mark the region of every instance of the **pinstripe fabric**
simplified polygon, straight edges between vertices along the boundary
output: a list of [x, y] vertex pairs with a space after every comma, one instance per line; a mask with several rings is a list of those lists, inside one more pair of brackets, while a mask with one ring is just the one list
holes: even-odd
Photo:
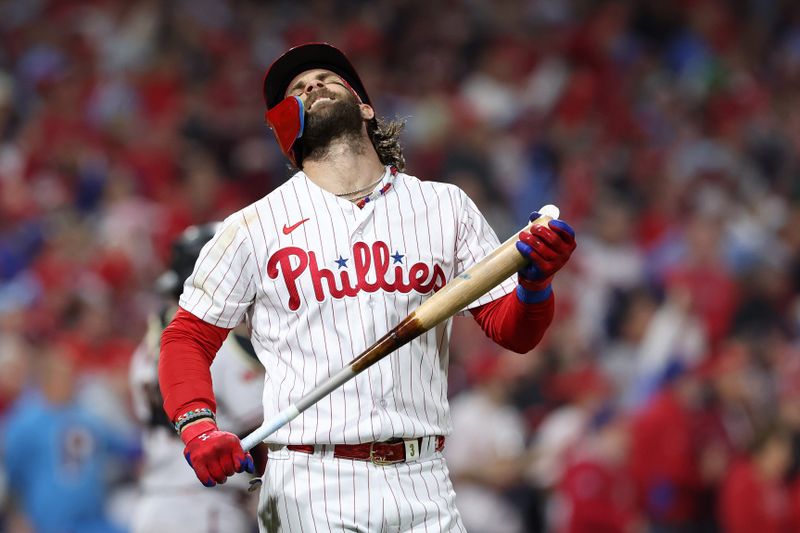
[[440, 452], [429, 459], [397, 465], [377, 466], [368, 462], [336, 459], [329, 454], [308, 454], [283, 450], [270, 454], [259, 504], [259, 525], [261, 533], [310, 532], [412, 533], [465, 532], [460, 516], [455, 507], [455, 494], [449, 481], [449, 472]]
[[[301, 171], [264, 198], [227, 218], [214, 238], [204, 248], [180, 299], [181, 306], [204, 320], [222, 327], [234, 327], [247, 313], [253, 326], [253, 344], [267, 371], [264, 393], [264, 416], [269, 419], [355, 357], [429, 297], [435, 289], [488, 254], [500, 243], [471, 200], [456, 186], [420, 180], [401, 173], [393, 177], [388, 167], [378, 188], [392, 181], [392, 188], [362, 209], [317, 187]], [[270, 442], [283, 444], [352, 443], [450, 433], [451, 427], [446, 392], [451, 321], [446, 321], [359, 375], [270, 437]], [[510, 292], [516, 284], [511, 278], [472, 305], [478, 306]]]

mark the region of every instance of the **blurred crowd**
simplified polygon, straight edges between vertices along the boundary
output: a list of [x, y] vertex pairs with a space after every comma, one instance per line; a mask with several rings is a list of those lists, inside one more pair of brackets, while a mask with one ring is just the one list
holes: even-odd
[[[465, 521], [470, 532], [800, 532], [800, 91], [800, 5], [790, 0], [379, 0], [257, 1], [229, 0], [7, 0], [0, 2], [0, 420], [4, 446], [0, 480], [0, 532], [49, 531], [47, 513], [99, 513], [91, 531], [123, 531], [136, 493], [137, 428], [131, 415], [127, 373], [131, 354], [145, 332], [147, 315], [158, 305], [153, 283], [166, 266], [171, 241], [188, 225], [219, 219], [268, 193], [291, 173], [263, 121], [262, 76], [272, 60], [291, 45], [323, 39], [342, 48], [356, 65], [380, 116], [408, 120], [403, 138], [410, 175], [457, 184], [468, 192], [504, 240], [542, 204], [555, 203], [578, 234], [578, 250], [556, 281], [557, 316], [542, 344], [525, 357], [502, 352], [468, 318], [456, 318], [451, 353], [451, 404], [455, 428], [445, 450]], [[86, 418], [97, 433], [71, 435], [65, 456], [47, 428]]]

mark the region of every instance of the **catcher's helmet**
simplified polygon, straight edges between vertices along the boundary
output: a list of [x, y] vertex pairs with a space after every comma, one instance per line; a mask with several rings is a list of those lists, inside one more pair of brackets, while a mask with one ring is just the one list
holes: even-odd
[[185, 281], [191, 274], [201, 250], [206, 243], [211, 240], [221, 222], [212, 222], [200, 225], [190, 226], [173, 242], [171, 258], [170, 269], [159, 277], [156, 283], [156, 290], [162, 294], [179, 298]]

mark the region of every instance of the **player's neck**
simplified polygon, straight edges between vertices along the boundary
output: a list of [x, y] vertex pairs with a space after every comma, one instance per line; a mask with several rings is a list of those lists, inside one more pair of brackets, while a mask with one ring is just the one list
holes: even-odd
[[339, 195], [367, 187], [378, 179], [384, 171], [384, 166], [381, 162], [371, 143], [367, 137], [365, 146], [354, 147], [351, 139], [332, 142], [323, 158], [303, 161], [303, 171], [316, 185], [333, 194]]

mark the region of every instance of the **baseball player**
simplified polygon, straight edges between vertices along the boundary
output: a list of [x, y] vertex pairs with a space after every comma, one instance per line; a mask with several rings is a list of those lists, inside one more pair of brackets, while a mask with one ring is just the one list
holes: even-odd
[[[458, 274], [499, 246], [497, 237], [466, 193], [451, 185], [420, 180], [405, 173], [398, 124], [378, 120], [364, 85], [344, 53], [326, 43], [314, 43], [292, 48], [273, 63], [265, 77], [266, 118], [284, 154], [299, 171], [266, 197], [230, 216], [204, 248], [180, 298], [180, 309], [162, 336], [160, 374], [165, 409], [185, 443], [184, 453], [203, 485], [219, 485], [236, 472], [252, 470], [252, 462], [235, 435], [218, 428], [208, 368], [229, 330], [248, 318], [257, 355], [265, 367], [264, 415], [271, 418], [347, 363]], [[452, 322], [448, 319], [361, 373], [268, 438], [269, 453], [259, 507], [260, 531], [464, 531], [442, 451], [451, 428], [447, 399], [448, 341]], [[519, 234], [518, 251], [530, 260], [529, 266], [469, 306], [469, 310], [490, 338], [515, 352], [526, 353], [538, 343], [553, 317], [552, 277], [566, 262], [575, 247], [574, 231], [561, 220]]]
[[[165, 296], [161, 311], [149, 317], [148, 331], [132, 358], [130, 377], [134, 411], [145, 428], [143, 434], [143, 469], [140, 481], [142, 494], [135, 511], [132, 527], [133, 533], [149, 533], [159, 531], [182, 532], [251, 532], [254, 522], [246, 508], [248, 483], [244, 476], [238, 477], [220, 491], [208, 491], [199, 485], [191, 469], [181, 455], [183, 445], [163, 411], [157, 376], [160, 339], [163, 329], [177, 310], [177, 300], [185, 280], [191, 273], [201, 248], [213, 235], [218, 223], [189, 227], [173, 244], [171, 269], [159, 278], [158, 289]], [[263, 385], [263, 368], [256, 358], [246, 325], [242, 324], [229, 335], [219, 350], [210, 369], [218, 405], [217, 415], [220, 423], [232, 431], [244, 434], [258, 426], [262, 416], [261, 397]]]

